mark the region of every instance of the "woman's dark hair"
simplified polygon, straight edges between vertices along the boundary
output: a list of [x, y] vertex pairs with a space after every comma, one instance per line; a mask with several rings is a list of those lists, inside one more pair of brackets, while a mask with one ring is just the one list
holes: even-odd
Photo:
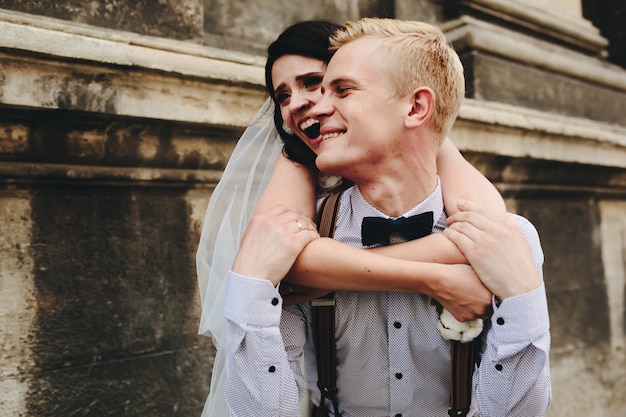
[[318, 59], [327, 63], [332, 55], [329, 51], [329, 37], [344, 26], [332, 22], [319, 20], [312, 20], [296, 23], [286, 28], [268, 48], [268, 56], [265, 68], [266, 87], [270, 97], [274, 100], [274, 121], [277, 129], [284, 143], [283, 153], [290, 159], [308, 166], [314, 165], [315, 153], [309, 148], [296, 136], [285, 131], [279, 105], [275, 101], [273, 83], [271, 73], [274, 62], [279, 58], [285, 55], [298, 55]]

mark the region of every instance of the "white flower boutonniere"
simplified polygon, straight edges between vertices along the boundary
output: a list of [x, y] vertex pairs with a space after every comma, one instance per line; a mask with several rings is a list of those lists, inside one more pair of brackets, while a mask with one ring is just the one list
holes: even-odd
[[447, 340], [452, 340], [459, 341], [462, 343], [470, 342], [480, 335], [483, 329], [483, 319], [477, 319], [466, 322], [460, 322], [454, 318], [452, 314], [442, 306], [437, 301], [433, 299], [431, 304], [435, 305], [437, 311], [439, 315], [437, 326], [443, 338]]
[[439, 316], [439, 319], [437, 325], [440, 332], [445, 339], [450, 340], [456, 340], [465, 343], [472, 341], [483, 331], [483, 319], [477, 319], [466, 322], [460, 322], [454, 318], [451, 313], [444, 308]]

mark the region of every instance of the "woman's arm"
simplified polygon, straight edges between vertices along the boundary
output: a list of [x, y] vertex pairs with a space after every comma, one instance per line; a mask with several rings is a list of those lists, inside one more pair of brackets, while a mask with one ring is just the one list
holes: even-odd
[[417, 262], [380, 255], [371, 250], [365, 250], [349, 246], [329, 238], [319, 238], [310, 242], [300, 254], [282, 285], [291, 294], [284, 302], [293, 303], [312, 299], [311, 295], [305, 290], [301, 293], [301, 286], [326, 289], [315, 294], [313, 298], [331, 290], [381, 291], [418, 293], [431, 296], [441, 303], [458, 321], [466, 321], [484, 316], [491, 304], [491, 293], [483, 284], [469, 265], [446, 265], [437, 263]]
[[313, 173], [305, 166], [290, 160], [281, 154], [277, 159], [272, 176], [267, 186], [259, 200], [255, 209], [255, 214], [262, 213], [278, 205], [283, 205], [300, 211], [311, 220], [314, 216], [315, 210], [315, 185], [317, 181], [317, 172]]
[[[458, 211], [456, 204], [461, 198], [477, 202], [495, 212], [505, 212], [504, 203], [500, 195], [493, 185], [475, 168], [465, 160], [449, 138], [446, 138], [441, 147], [437, 161], [439, 173], [441, 179], [446, 213], [450, 215]], [[272, 177], [256, 208], [254, 213], [262, 213], [274, 206], [282, 204], [301, 211], [309, 218], [313, 218], [315, 210], [315, 185], [317, 172], [313, 173], [306, 167], [288, 159], [281, 154], [277, 160]], [[447, 263], [466, 263], [465, 258], [455, 245], [442, 235], [433, 235], [400, 245], [389, 246], [373, 249], [377, 253], [393, 257], [416, 261]]]
[[456, 204], [461, 200], [470, 200], [496, 213], [506, 213], [506, 207], [500, 194], [490, 181], [479, 171], [465, 159], [450, 139], [446, 137], [439, 150], [437, 161], [438, 176], [440, 177], [446, 215], [450, 216], [459, 211]]
[[[430, 295], [437, 299], [458, 319], [465, 318], [459, 310], [484, 312], [484, 307], [490, 303], [486, 290], [474, 275], [464, 281], [475, 285], [462, 285], [457, 281], [459, 291], [451, 287], [445, 290], [441, 282], [443, 265], [421, 265], [415, 262], [402, 263], [399, 259], [417, 261], [447, 263], [466, 263], [465, 256], [443, 235], [432, 235], [412, 242], [364, 251], [327, 239], [316, 240], [307, 246], [294, 265], [287, 279], [294, 284], [329, 290], [379, 290], [405, 292], [417, 292]], [[257, 214], [279, 204], [298, 209], [311, 219], [314, 215], [315, 197], [314, 176], [308, 169], [281, 156], [277, 161], [272, 178], [256, 208]], [[443, 145], [438, 160], [444, 196], [454, 200], [483, 196], [480, 203], [494, 210], [505, 206], [495, 189], [478, 171], [465, 161], [448, 138]], [[468, 291], [474, 291], [473, 298], [468, 296]], [[486, 202], [486, 197], [495, 201], [495, 203]], [[397, 270], [404, 267], [403, 274]], [[456, 177], [452, 187], [450, 181]], [[446, 192], [446, 186], [453, 189]], [[499, 198], [493, 198], [494, 192]]]
[[[283, 205], [300, 211], [307, 217], [313, 219], [315, 211], [315, 185], [317, 172], [312, 173], [310, 169], [298, 163], [291, 161], [281, 154], [277, 159], [272, 176], [255, 209], [255, 214], [263, 213], [278, 205]], [[465, 258], [454, 244], [442, 235], [432, 235], [421, 239], [403, 244], [370, 249], [372, 251], [395, 258], [416, 261], [433, 262], [450, 264], [461, 263], [466, 263]], [[460, 156], [453, 144], [452, 149]], [[313, 281], [311, 287], [317, 287]], [[341, 245], [337, 248], [341, 251]]]

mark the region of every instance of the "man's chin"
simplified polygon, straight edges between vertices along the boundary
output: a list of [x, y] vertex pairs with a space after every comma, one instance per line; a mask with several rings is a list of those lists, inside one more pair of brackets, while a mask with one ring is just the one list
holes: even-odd
[[335, 157], [329, 155], [321, 151], [317, 156], [315, 163], [317, 167], [320, 171], [333, 174], [343, 176], [340, 172], [344, 172], [345, 161], [339, 159]]

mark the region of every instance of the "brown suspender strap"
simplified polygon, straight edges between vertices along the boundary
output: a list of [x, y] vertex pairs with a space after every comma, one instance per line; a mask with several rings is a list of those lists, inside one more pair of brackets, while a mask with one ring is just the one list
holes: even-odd
[[457, 341], [452, 341], [452, 351], [451, 366], [450, 407], [448, 413], [450, 417], [455, 417], [460, 416], [465, 417], [469, 411], [472, 395], [472, 378], [474, 363], [474, 355], [475, 341], [464, 343]]
[[330, 294], [312, 301], [313, 311], [314, 334], [317, 336], [316, 343], [316, 349], [318, 380], [317, 384], [321, 394], [317, 417], [327, 417], [328, 413], [326, 399], [330, 401], [333, 407], [335, 416], [340, 417], [338, 407], [335, 371], [336, 367], [335, 358], [335, 301], [332, 294]]
[[328, 237], [332, 238], [334, 235], [338, 206], [339, 208], [340, 198], [344, 191], [339, 191], [325, 198], [317, 212], [314, 220], [318, 228], [319, 234], [324, 237]]
[[[330, 293], [311, 302], [313, 319], [313, 330], [315, 337], [316, 357], [318, 376], [318, 387], [321, 393], [320, 404], [317, 411], [319, 417], [327, 417], [328, 413], [326, 399], [330, 401], [333, 407], [335, 416], [340, 417], [336, 395], [336, 382], [335, 371], [336, 367], [335, 358], [335, 303], [334, 294]], [[337, 192], [324, 199], [316, 215], [315, 221], [318, 226], [320, 236], [332, 238], [334, 234], [337, 212], [342, 192]]]

